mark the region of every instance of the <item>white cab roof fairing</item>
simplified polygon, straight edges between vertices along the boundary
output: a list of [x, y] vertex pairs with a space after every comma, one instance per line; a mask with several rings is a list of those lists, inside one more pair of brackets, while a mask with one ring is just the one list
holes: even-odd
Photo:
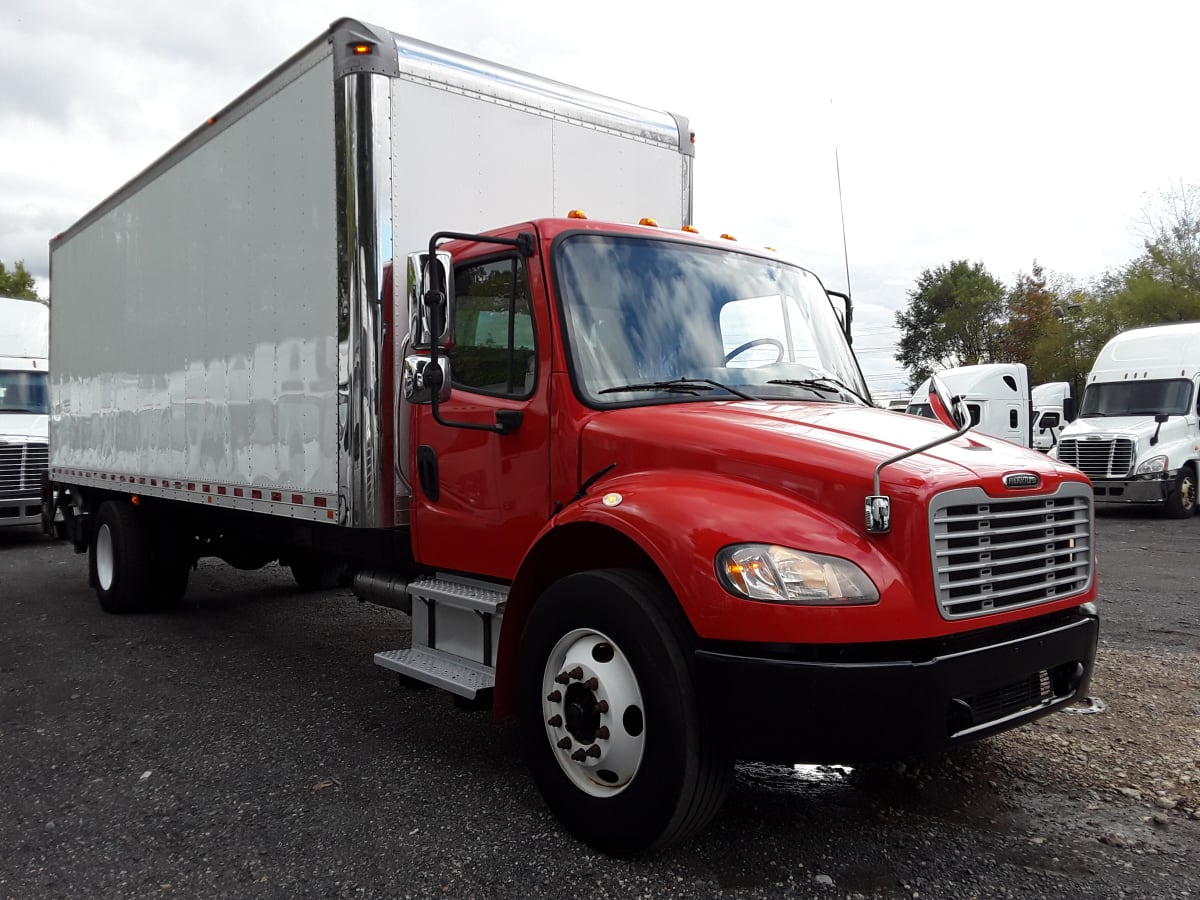
[[44, 303], [24, 299], [0, 297], [0, 357], [13, 361], [25, 360], [26, 364], [20, 367], [26, 369], [29, 360], [40, 360], [44, 362], [48, 356], [49, 307]]
[[[944, 370], [938, 373], [949, 389], [967, 400], [993, 399], [999, 394], [1009, 394], [1018, 399], [1023, 398], [1027, 377], [1022, 364], [998, 363], [967, 366]], [[929, 381], [925, 380], [913, 394], [910, 404], [928, 403]], [[1005, 380], [1006, 376], [1012, 379], [1011, 385]]]
[[1112, 338], [1099, 353], [1088, 377], [1088, 383], [1133, 379], [1146, 380], [1193, 377], [1200, 371], [1200, 321], [1135, 329], [1124, 332]]

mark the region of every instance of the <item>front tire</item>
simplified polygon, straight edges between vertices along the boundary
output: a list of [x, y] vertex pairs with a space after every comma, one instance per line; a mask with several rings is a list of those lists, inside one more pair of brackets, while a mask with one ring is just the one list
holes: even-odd
[[661, 579], [633, 570], [596, 570], [567, 577], [551, 586], [533, 608], [522, 638], [518, 683], [522, 739], [533, 776], [548, 806], [572, 834], [604, 852], [619, 855], [643, 853], [683, 839], [701, 829], [719, 809], [732, 779], [732, 761], [721, 747], [698, 699], [692, 674], [690, 648], [693, 638], [672, 595]]
[[1164, 510], [1168, 518], [1187, 518], [1195, 514], [1197, 509], [1197, 478], [1195, 469], [1190, 465], [1184, 465], [1178, 472], [1175, 483], [1165, 499]]

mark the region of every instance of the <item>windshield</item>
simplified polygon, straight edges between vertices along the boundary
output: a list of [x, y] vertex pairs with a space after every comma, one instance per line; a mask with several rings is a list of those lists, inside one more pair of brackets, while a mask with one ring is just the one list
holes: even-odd
[[583, 399], [593, 405], [743, 399], [788, 399], [869, 402], [868, 390], [826, 293], [812, 273], [774, 260], [684, 242], [649, 238], [579, 233], [562, 239], [557, 254], [557, 269], [576, 383]]
[[1191, 406], [1191, 383], [1184, 379], [1128, 382], [1094, 383], [1086, 388], [1080, 410], [1080, 417], [1148, 416], [1163, 413], [1173, 415], [1184, 415], [1189, 413]]
[[48, 415], [48, 375], [44, 372], [20, 371], [0, 371], [0, 413], [24, 412]]

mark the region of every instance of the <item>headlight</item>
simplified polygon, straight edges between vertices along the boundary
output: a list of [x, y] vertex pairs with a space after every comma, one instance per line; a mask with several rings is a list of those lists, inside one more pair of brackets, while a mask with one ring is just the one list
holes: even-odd
[[1138, 465], [1135, 472], [1136, 475], [1156, 475], [1166, 473], [1168, 466], [1168, 456], [1161, 455], [1149, 458]]
[[871, 580], [859, 567], [844, 559], [765, 544], [742, 544], [724, 548], [717, 554], [716, 568], [723, 585], [733, 593], [748, 599], [800, 605], [861, 605], [878, 603], [879, 592]]

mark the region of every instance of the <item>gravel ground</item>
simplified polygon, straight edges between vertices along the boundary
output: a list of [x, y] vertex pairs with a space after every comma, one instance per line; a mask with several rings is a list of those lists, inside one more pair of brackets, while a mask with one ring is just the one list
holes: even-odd
[[201, 563], [184, 609], [168, 616], [105, 617], [86, 586], [84, 558], [37, 536], [0, 533], [0, 881], [0, 898], [115, 897], [923, 897], [1200, 897], [1200, 616], [1189, 563], [1200, 523], [1105, 515], [1098, 522], [1105, 631], [1092, 695], [1104, 702], [1104, 712], [1060, 715], [948, 755], [862, 771], [741, 765], [735, 791], [712, 828], [695, 841], [640, 861], [606, 859], [567, 837], [545, 810], [518, 756], [515, 729], [480, 712], [458, 712], [440, 692], [404, 689], [369, 661], [373, 651], [406, 645], [408, 620], [400, 614], [358, 603], [344, 592], [298, 596], [285, 571], [238, 572], [215, 562]]

